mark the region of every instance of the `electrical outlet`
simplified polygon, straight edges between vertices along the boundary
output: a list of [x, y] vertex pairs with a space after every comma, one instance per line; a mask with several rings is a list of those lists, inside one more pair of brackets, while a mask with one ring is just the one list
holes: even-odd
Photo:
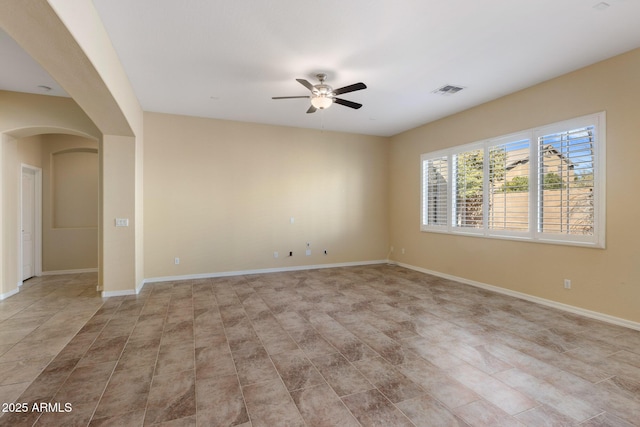
[[274, 258], [278, 258], [279, 256], [278, 252], [276, 251], [275, 250], [273, 254]]
[[324, 253], [324, 255], [328, 255], [328, 252], [325, 248]]
[[307, 249], [306, 252], [306, 256], [310, 256], [311, 254], [311, 249]]
[[179, 257], [175, 257], [174, 259], [174, 263], [175, 265], [179, 265], [180, 263], [180, 259]]
[[567, 289], [571, 289], [571, 280], [569, 279], [564, 279], [564, 288]]
[[405, 248], [402, 248], [401, 251], [402, 254], [405, 254]]

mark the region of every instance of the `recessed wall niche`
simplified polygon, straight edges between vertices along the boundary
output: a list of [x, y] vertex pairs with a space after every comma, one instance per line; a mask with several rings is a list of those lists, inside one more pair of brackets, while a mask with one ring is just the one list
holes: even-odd
[[84, 148], [73, 148], [52, 153], [51, 167], [52, 171], [52, 200], [53, 228], [79, 228], [98, 227], [99, 173], [98, 149]]

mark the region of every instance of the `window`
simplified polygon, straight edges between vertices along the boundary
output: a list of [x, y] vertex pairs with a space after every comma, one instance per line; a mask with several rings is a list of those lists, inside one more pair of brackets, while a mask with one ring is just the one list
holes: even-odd
[[422, 230], [557, 243], [604, 247], [605, 157], [605, 113], [599, 113], [509, 135], [437, 152], [422, 155]]
[[487, 226], [489, 230], [500, 230], [523, 233], [529, 231], [529, 207], [530, 191], [529, 184], [530, 164], [529, 160], [530, 154], [530, 142], [529, 138], [519, 139], [511, 137], [504, 142], [498, 141], [494, 144], [489, 146], [489, 191], [488, 210], [489, 214]]

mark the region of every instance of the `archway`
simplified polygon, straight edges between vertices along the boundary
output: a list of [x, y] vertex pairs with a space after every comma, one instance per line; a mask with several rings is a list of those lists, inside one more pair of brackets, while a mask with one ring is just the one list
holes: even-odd
[[[89, 150], [97, 155], [101, 142], [93, 135], [73, 129], [45, 126], [32, 126], [6, 131], [1, 134], [0, 159], [1, 180], [0, 195], [2, 201], [0, 215], [0, 228], [2, 232], [2, 247], [0, 251], [1, 259], [2, 287], [0, 291], [0, 299], [6, 298], [18, 292], [19, 287], [22, 283], [23, 256], [22, 247], [22, 221], [21, 180], [23, 165], [34, 162], [34, 156], [25, 154], [24, 150], [19, 149], [21, 140], [39, 135], [50, 135], [69, 136], [74, 139], [80, 138], [85, 141], [91, 141], [93, 145]], [[97, 217], [95, 221], [95, 266], [94, 271], [100, 269], [101, 235], [101, 186], [98, 185], [95, 210]], [[97, 181], [101, 183], [102, 179], [98, 171]], [[98, 286], [100, 291], [101, 285], [100, 278]], [[67, 150], [74, 148], [67, 145]], [[48, 164], [45, 170], [51, 169]]]
[[[142, 153], [143, 147], [143, 112], [92, 2], [41, 1], [25, 3], [21, 0], [0, 1], [0, 26], [11, 37], [63, 88], [70, 98], [12, 93], [8, 92], [0, 93], [0, 108], [7, 106], [0, 118], [0, 132], [46, 125], [80, 131], [99, 139], [101, 200], [99, 271], [99, 281], [103, 289], [103, 296], [129, 295], [137, 292], [144, 282]], [[2, 293], [15, 288], [17, 262], [13, 259], [5, 265], [6, 250], [2, 255]], [[116, 228], [114, 223], [116, 218], [129, 219], [126, 226]], [[3, 135], [3, 147], [12, 136]]]

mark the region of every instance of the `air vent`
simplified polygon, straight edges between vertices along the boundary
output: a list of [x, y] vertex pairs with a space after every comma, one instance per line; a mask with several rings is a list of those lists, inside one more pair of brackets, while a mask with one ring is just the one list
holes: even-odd
[[432, 93], [443, 95], [447, 96], [455, 94], [460, 91], [464, 89], [464, 87], [452, 85], [445, 85], [433, 91]]
[[609, 8], [610, 6], [608, 3], [604, 2], [600, 2], [593, 6], [593, 8], [599, 11], [603, 11]]

